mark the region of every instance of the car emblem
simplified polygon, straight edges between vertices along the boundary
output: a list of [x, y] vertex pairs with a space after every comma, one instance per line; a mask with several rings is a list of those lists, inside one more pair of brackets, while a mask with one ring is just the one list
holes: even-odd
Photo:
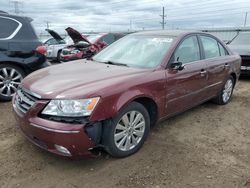
[[19, 95], [17, 99], [19, 103], [23, 103], [23, 100]]

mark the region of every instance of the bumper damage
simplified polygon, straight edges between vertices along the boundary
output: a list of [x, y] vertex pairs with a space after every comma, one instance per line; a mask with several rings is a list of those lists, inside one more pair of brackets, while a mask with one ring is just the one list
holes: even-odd
[[91, 157], [95, 156], [90, 151], [97, 146], [100, 141], [102, 128], [102, 124], [99, 122], [91, 124], [89, 123], [83, 124], [79, 124], [65, 123], [53, 121], [41, 118], [37, 115], [40, 110], [44, 105], [40, 103], [35, 104], [29, 111], [25, 114], [17, 109], [14, 103], [13, 104], [14, 114], [15, 118], [18, 123], [18, 127], [28, 140], [37, 146], [52, 153], [65, 157], [75, 159], [86, 157]]

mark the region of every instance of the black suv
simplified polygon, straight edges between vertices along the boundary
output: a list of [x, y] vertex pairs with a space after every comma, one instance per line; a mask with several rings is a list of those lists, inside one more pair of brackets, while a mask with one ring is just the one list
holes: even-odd
[[9, 101], [12, 97], [16, 90], [18, 86], [26, 75], [34, 71], [44, 67], [48, 66], [46, 59], [46, 48], [42, 46], [41, 42], [39, 41], [37, 36], [31, 24], [32, 19], [26, 17], [22, 17], [8, 14], [0, 11], [0, 71], [0, 101]]

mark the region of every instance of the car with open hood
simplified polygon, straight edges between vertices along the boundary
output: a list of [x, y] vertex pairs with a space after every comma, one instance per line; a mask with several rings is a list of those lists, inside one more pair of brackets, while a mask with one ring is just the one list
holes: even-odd
[[242, 59], [241, 72], [242, 75], [250, 75], [250, 32], [240, 32], [232, 41], [228, 46], [229, 46], [229, 48], [240, 55]]
[[69, 27], [66, 30], [68, 34], [72, 39], [74, 43], [73, 45], [70, 45], [64, 48], [62, 51], [60, 58], [61, 61], [68, 61], [92, 57], [94, 55], [99, 52], [107, 46], [111, 44], [126, 35], [122, 33], [104, 33], [86, 34], [82, 34], [77, 31], [74, 29]]
[[220, 105], [228, 104], [232, 96], [234, 87], [239, 77], [241, 59], [239, 55], [233, 53], [217, 38], [209, 34], [194, 32], [172, 31], [151, 31], [130, 34], [105, 48], [90, 60], [85, 59], [49, 67], [38, 71], [25, 78], [13, 99], [14, 114], [20, 129], [31, 142], [44, 149], [59, 155], [73, 158], [90, 155], [95, 148], [103, 148], [114, 157], [125, 157], [133, 154], [141, 148], [150, 130], [156, 123], [200, 104], [206, 101], [211, 100]]
[[73, 42], [71, 38], [69, 36], [63, 37], [53, 30], [49, 29], [46, 29], [46, 30], [52, 37], [45, 41], [44, 43], [47, 48], [47, 58], [51, 60], [61, 61], [60, 60], [60, 56], [63, 48], [67, 47], [69, 45], [73, 44]]

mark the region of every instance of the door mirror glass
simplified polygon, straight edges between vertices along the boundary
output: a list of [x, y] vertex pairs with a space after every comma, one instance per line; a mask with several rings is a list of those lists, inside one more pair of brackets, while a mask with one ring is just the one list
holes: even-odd
[[[180, 71], [184, 69], [184, 64], [183, 66], [182, 62], [180, 62], [176, 61], [176, 62], [171, 63], [171, 69], [175, 70], [179, 70]], [[178, 59], [178, 58], [177, 57], [177, 59]]]

